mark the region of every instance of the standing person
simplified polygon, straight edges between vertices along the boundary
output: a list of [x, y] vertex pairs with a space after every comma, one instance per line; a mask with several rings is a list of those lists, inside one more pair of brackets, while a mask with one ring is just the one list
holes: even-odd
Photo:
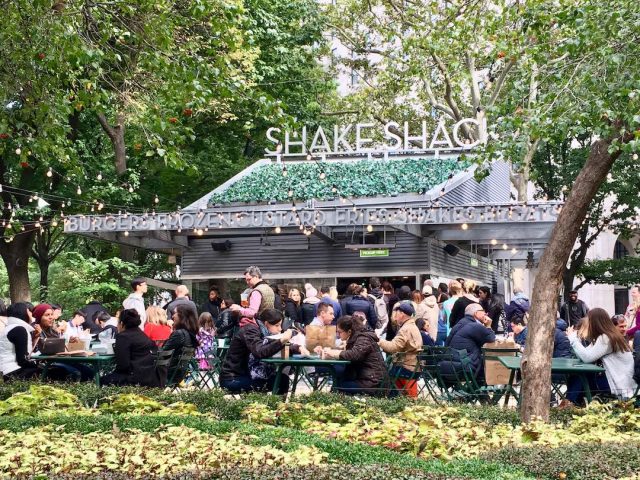
[[28, 379], [33, 377], [38, 374], [37, 365], [29, 359], [33, 348], [33, 337], [36, 333], [34, 327], [31, 326], [32, 316], [25, 303], [14, 303], [9, 306], [7, 310], [7, 320], [5, 329], [0, 332], [0, 372], [3, 376], [5, 382], [15, 379]]
[[353, 297], [346, 303], [344, 312], [348, 315], [352, 315], [356, 312], [363, 312], [366, 318], [368, 325], [371, 330], [375, 330], [377, 322], [377, 315], [373, 305], [369, 301], [366, 296], [363, 295], [363, 287], [357, 284], [353, 291]]
[[249, 266], [244, 273], [245, 281], [249, 288], [248, 299], [248, 306], [244, 307], [240, 305], [233, 304], [228, 307], [233, 312], [238, 312], [242, 318], [257, 319], [264, 310], [268, 308], [274, 308], [275, 293], [271, 287], [263, 280], [260, 268], [256, 266]]
[[301, 323], [302, 319], [301, 305], [302, 301], [301, 295], [300, 291], [296, 288], [291, 288], [288, 293], [288, 297], [285, 302], [284, 315], [286, 320], [287, 317], [292, 323]]
[[568, 299], [561, 308], [560, 316], [570, 327], [575, 326], [580, 319], [585, 317], [589, 311], [589, 309], [584, 301], [578, 299], [578, 292], [574, 290], [569, 292]]
[[390, 318], [393, 307], [399, 300], [397, 295], [395, 294], [393, 286], [390, 282], [386, 280], [382, 282], [381, 286], [383, 294], [383, 297], [387, 306], [387, 312], [388, 318]]
[[164, 386], [166, 379], [166, 372], [157, 372], [155, 365], [157, 350], [157, 345], [145, 335], [140, 328], [141, 319], [136, 309], [125, 309], [120, 313], [118, 328], [119, 332], [115, 337], [114, 349], [116, 366], [114, 372], [101, 378], [101, 385], [138, 385], [150, 387], [159, 387]]
[[122, 303], [124, 309], [135, 309], [138, 313], [141, 321], [140, 328], [143, 329], [146, 321], [146, 310], [143, 296], [147, 293], [148, 287], [146, 281], [143, 277], [136, 277], [131, 282], [132, 293]]
[[[387, 304], [384, 298], [384, 293], [382, 289], [380, 280], [376, 277], [371, 277], [369, 281], [369, 299], [374, 305], [377, 317], [376, 329], [379, 330], [384, 329], [388, 323], [389, 317], [387, 309]], [[337, 314], [338, 318], [341, 315]]]
[[505, 317], [507, 324], [510, 324], [511, 319], [516, 316], [521, 317], [526, 317], [530, 309], [530, 303], [528, 298], [520, 287], [516, 287], [514, 290], [514, 296], [509, 304], [504, 307], [505, 311]]
[[638, 317], [640, 317], [640, 285], [634, 285], [630, 290], [630, 294], [631, 300], [625, 312], [625, 317], [628, 330], [631, 329], [638, 325]]
[[488, 286], [481, 286], [478, 290], [478, 295], [480, 302], [487, 314], [492, 319], [492, 323], [491, 327], [493, 331], [497, 333], [501, 315], [504, 309], [503, 303], [501, 302], [499, 297], [492, 295], [491, 290]]
[[176, 309], [178, 305], [183, 305], [191, 310], [196, 318], [198, 317], [198, 313], [196, 304], [189, 297], [189, 292], [188, 288], [184, 285], [178, 285], [175, 290], [175, 299], [167, 305], [167, 317], [172, 318], [174, 314]]
[[453, 280], [449, 283], [448, 290], [450, 295], [449, 299], [444, 302], [442, 306], [444, 321], [447, 326], [447, 336], [451, 326], [449, 320], [451, 316], [451, 312], [453, 307], [455, 303], [462, 295], [462, 286], [457, 280]]
[[[601, 362], [605, 370], [605, 375], [598, 374], [590, 375], [588, 379], [591, 389], [597, 392], [612, 393], [622, 399], [628, 399], [633, 395], [637, 386], [633, 378], [634, 362], [632, 352], [626, 340], [611, 321], [607, 312], [600, 308], [595, 308], [587, 313], [588, 323], [588, 338], [592, 343], [587, 346], [583, 346], [574, 328], [569, 326], [568, 333], [569, 340], [575, 353], [580, 360], [587, 363]], [[581, 378], [572, 378], [568, 383], [566, 401], [561, 402], [561, 407], [570, 406], [577, 403], [584, 395]]]
[[440, 305], [449, 299], [448, 291], [448, 287], [446, 283], [442, 282], [440, 282], [437, 288], [436, 296], [437, 302]]
[[425, 285], [422, 291], [423, 299], [419, 305], [417, 310], [420, 314], [416, 313], [416, 317], [424, 319], [427, 323], [427, 331], [432, 339], [436, 340], [438, 335], [438, 323], [440, 310], [434, 293], [433, 286]]
[[354, 294], [354, 289], [359, 285], [355, 283], [352, 283], [347, 286], [345, 293], [341, 299], [340, 300], [340, 304], [342, 313], [346, 315], [346, 304], [352, 299]]
[[[331, 297], [331, 288], [334, 287], [326, 286], [322, 286], [320, 290], [320, 296], [321, 294], [320, 302], [328, 304], [332, 306], [335, 314], [335, 318], [339, 318], [342, 314], [341, 306], [339, 302]], [[316, 310], [316, 316], [317, 314], [317, 309], [319, 304], [316, 304], [315, 308]]]
[[302, 324], [307, 325], [312, 321], [315, 316], [316, 306], [320, 303], [320, 299], [318, 297], [318, 292], [316, 288], [314, 288], [312, 284], [306, 282], [305, 287], [305, 298], [302, 304], [301, 308]]
[[234, 303], [232, 299], [227, 297], [222, 300], [221, 307], [221, 311], [218, 320], [215, 325], [217, 338], [230, 338], [235, 335], [238, 328], [240, 312], [232, 312], [229, 307]]
[[153, 341], [158, 345], [160, 345], [170, 337], [172, 330], [168, 323], [167, 312], [162, 308], [158, 306], [149, 306], [146, 311], [147, 321], [144, 327], [144, 333]]
[[475, 282], [471, 280], [465, 280], [463, 288], [464, 293], [453, 305], [449, 319], [449, 324], [452, 329], [455, 326], [457, 322], [465, 316], [465, 310], [468, 305], [475, 303], [479, 303], [479, 299], [476, 295], [476, 289], [477, 287]]
[[[422, 337], [415, 321], [415, 311], [412, 305], [409, 303], [400, 302], [394, 309], [393, 313], [395, 322], [398, 326], [398, 332], [392, 341], [387, 341], [383, 339], [379, 340], [378, 344], [385, 353], [394, 354], [398, 354], [391, 375], [396, 377], [400, 376], [405, 378], [399, 378], [396, 383], [396, 389], [405, 390], [408, 396], [413, 398], [417, 398], [417, 384], [416, 380], [405, 381], [407, 377], [411, 377], [418, 367], [418, 354], [421, 353], [423, 344]], [[433, 288], [427, 285], [423, 288]]]
[[214, 285], [210, 287], [208, 295], [207, 301], [205, 301], [201, 308], [201, 312], [207, 312], [211, 315], [215, 322], [217, 322], [220, 313], [222, 300], [219, 291], [218, 287]]

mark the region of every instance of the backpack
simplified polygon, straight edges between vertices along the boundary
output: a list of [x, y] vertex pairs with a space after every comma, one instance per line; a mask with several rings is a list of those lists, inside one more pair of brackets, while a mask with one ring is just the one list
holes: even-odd
[[369, 297], [373, 302], [374, 307], [377, 315], [376, 329], [380, 329], [384, 327], [387, 323], [389, 319], [387, 309], [387, 305], [383, 297], [377, 298], [370, 294]]

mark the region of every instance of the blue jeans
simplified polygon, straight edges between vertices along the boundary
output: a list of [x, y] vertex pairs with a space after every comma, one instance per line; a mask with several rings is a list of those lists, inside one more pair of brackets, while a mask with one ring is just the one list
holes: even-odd
[[[566, 398], [575, 404], [584, 401], [584, 390], [582, 380], [577, 376], [572, 376], [568, 378], [567, 387], [567, 391]], [[606, 376], [598, 373], [599, 374], [589, 374], [585, 375], [589, 385], [592, 395], [601, 394], [610, 394], [611, 392]]]
[[371, 391], [362, 388], [358, 381], [340, 381], [338, 386], [335, 389], [336, 392], [348, 395], [367, 394]]
[[48, 371], [48, 375], [55, 379], [62, 380], [70, 379], [76, 381], [91, 381], [94, 377], [94, 370], [90, 367], [88, 365], [80, 364], [71, 365], [63, 363], [52, 363]]

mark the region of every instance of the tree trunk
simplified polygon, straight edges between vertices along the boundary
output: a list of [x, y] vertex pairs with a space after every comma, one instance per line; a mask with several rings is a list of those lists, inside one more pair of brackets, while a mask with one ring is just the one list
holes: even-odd
[[35, 238], [35, 230], [16, 234], [11, 242], [6, 242], [6, 240], [0, 240], [0, 254], [5, 264], [8, 273], [10, 297], [12, 302], [31, 301], [28, 268], [28, 264], [31, 253], [32, 245]]
[[49, 266], [50, 266], [48, 261], [39, 261], [40, 279], [40, 301], [43, 302], [47, 300], [48, 294], [48, 282]]
[[123, 114], [116, 114], [117, 125], [111, 126], [103, 113], [98, 113], [97, 115], [99, 122], [104, 130], [107, 134], [114, 148], [115, 162], [116, 173], [121, 176], [127, 169], [126, 156], [125, 133], [125, 119]]
[[523, 379], [521, 403], [521, 417], [523, 422], [529, 422], [537, 418], [547, 421], [549, 416], [551, 362], [556, 315], [556, 299], [566, 265], [591, 202], [620, 152], [611, 154], [607, 151], [615, 138], [600, 139], [593, 143], [586, 163], [576, 178], [574, 185], [553, 229], [549, 243], [543, 254], [534, 285], [526, 346], [522, 364], [522, 375]]

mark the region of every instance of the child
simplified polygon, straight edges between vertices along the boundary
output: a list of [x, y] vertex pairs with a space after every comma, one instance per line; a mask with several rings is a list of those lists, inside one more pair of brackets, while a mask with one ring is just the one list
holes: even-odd
[[206, 358], [211, 353], [215, 354], [215, 338], [216, 332], [212, 315], [208, 312], [203, 312], [199, 318], [199, 331], [197, 335], [197, 339], [199, 343], [199, 347], [196, 349], [195, 358], [198, 360], [199, 368], [205, 370], [211, 368]]

